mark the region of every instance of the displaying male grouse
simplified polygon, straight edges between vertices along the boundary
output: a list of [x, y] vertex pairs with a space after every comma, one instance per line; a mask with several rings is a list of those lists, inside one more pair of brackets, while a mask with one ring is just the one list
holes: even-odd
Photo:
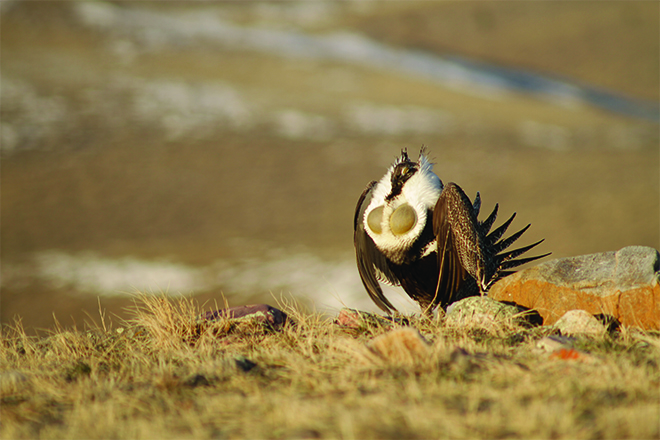
[[416, 163], [411, 160], [403, 149], [400, 155], [380, 181], [372, 181], [359, 198], [354, 219], [354, 240], [358, 269], [363, 283], [372, 300], [385, 312], [390, 313], [396, 310], [383, 294], [379, 282], [401, 286], [411, 298], [419, 303], [423, 311], [430, 313], [439, 305], [444, 309], [453, 302], [466, 297], [485, 293], [495, 281], [514, 272], [510, 269], [550, 254], [518, 259], [514, 259], [539, 244], [544, 240], [515, 250], [503, 252], [528, 229], [529, 225], [507, 238], [500, 240], [515, 217], [515, 212], [504, 224], [490, 232], [497, 215], [498, 204], [484, 222], [477, 220], [481, 203], [479, 192], [473, 203], [458, 185], [450, 183], [445, 186], [433, 171], [423, 149]]

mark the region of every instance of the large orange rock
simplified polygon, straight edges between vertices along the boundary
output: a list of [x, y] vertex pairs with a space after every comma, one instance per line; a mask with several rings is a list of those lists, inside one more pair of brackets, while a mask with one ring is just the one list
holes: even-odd
[[569, 310], [580, 309], [595, 315], [601, 314], [613, 316], [624, 326], [634, 326], [644, 329], [660, 330], [660, 256], [657, 250], [649, 247], [631, 246], [615, 252], [609, 252], [552, 260], [515, 273], [499, 281], [490, 289], [489, 296], [500, 301], [510, 301], [522, 306], [536, 310], [544, 319], [544, 325], [552, 325]]

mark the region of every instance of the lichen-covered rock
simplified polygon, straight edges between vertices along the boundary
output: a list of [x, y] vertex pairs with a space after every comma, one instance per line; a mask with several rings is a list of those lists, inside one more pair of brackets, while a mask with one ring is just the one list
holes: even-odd
[[566, 313], [553, 325], [559, 330], [561, 334], [566, 336], [581, 335], [586, 335], [599, 337], [605, 335], [607, 331], [606, 327], [595, 317], [591, 314], [583, 310], [571, 310]]
[[552, 260], [508, 276], [491, 287], [489, 294], [491, 298], [502, 301], [510, 301], [525, 307], [537, 310], [544, 319], [544, 324], [552, 325], [569, 310], [581, 309], [594, 315], [602, 314], [612, 316], [624, 326], [634, 326], [644, 329], [660, 329], [660, 258], [657, 250], [649, 247], [631, 246], [615, 252], [609, 252]]
[[506, 304], [488, 297], [475, 296], [466, 298], [451, 304], [447, 311], [445, 322], [448, 325], [466, 327], [480, 327], [487, 328], [500, 326], [501, 324], [516, 323], [520, 324], [528, 322], [525, 310], [515, 305]]

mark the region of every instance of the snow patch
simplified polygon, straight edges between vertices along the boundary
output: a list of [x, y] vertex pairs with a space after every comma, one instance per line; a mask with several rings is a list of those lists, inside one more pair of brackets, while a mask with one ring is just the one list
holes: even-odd
[[[60, 289], [71, 289], [72, 293], [112, 296], [130, 295], [139, 292], [163, 292], [171, 296], [194, 294], [217, 290], [238, 298], [242, 294], [250, 296], [257, 294], [290, 294], [294, 297], [310, 301], [318, 312], [333, 313], [343, 307], [357, 308], [364, 311], [380, 312], [368, 296], [360, 280], [354, 259], [327, 260], [306, 252], [291, 253], [279, 250], [270, 252], [262, 258], [251, 258], [217, 261], [207, 266], [199, 267], [165, 261], [149, 261], [133, 257], [109, 258], [90, 252], [73, 254], [55, 250], [35, 254], [32, 264], [13, 264], [4, 266], [2, 279], [4, 287], [22, 288], [35, 279]], [[399, 288], [383, 286], [385, 294], [400, 311], [410, 313], [419, 312], [419, 307]]]

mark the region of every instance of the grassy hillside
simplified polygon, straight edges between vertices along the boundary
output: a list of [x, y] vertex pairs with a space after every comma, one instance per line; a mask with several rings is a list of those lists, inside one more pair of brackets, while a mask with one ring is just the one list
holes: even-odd
[[302, 313], [293, 303], [280, 305], [296, 322], [275, 333], [252, 323], [239, 324], [224, 321], [206, 325], [194, 322], [201, 308], [188, 298], [176, 302], [145, 295], [132, 307], [132, 320], [114, 326], [102, 315], [99, 325], [73, 331], [55, 330], [46, 338], [28, 338], [18, 324], [4, 328], [0, 358], [0, 386], [2, 409], [1, 438], [407, 438], [658, 438], [660, 432], [658, 416], [660, 409], [660, 334], [625, 330], [600, 338], [578, 338], [573, 342], [575, 349], [566, 353], [548, 352], [538, 342], [553, 331], [550, 327], [526, 328], [504, 321], [484, 327], [476, 323], [459, 328], [437, 321], [410, 320], [424, 339], [408, 328], [385, 328], [364, 323], [360, 328], [347, 330], [315, 314]]

